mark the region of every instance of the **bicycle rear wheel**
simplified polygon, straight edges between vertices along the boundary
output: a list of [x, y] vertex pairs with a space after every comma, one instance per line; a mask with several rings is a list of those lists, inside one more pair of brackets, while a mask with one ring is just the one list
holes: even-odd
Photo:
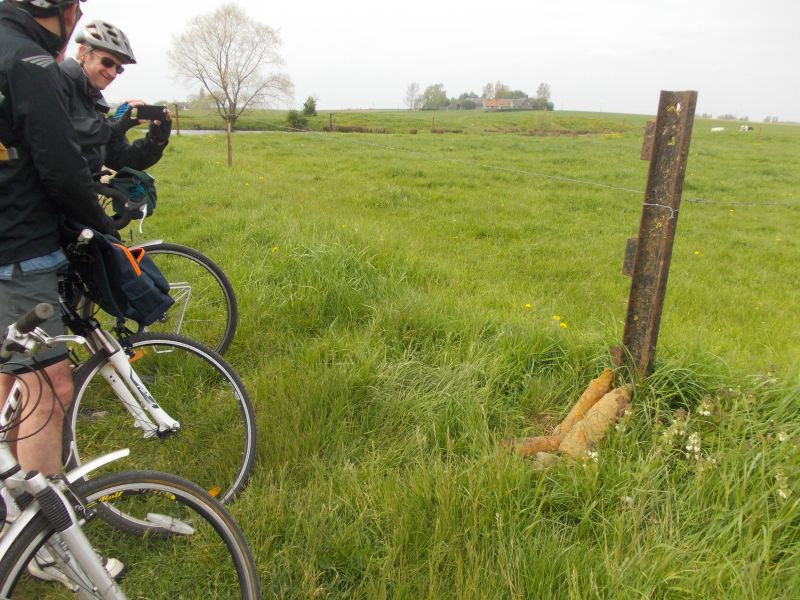
[[148, 327], [148, 331], [177, 333], [196, 340], [223, 355], [235, 335], [238, 319], [238, 307], [235, 292], [228, 278], [222, 269], [206, 256], [191, 248], [177, 244], [161, 243], [144, 246], [145, 250], [170, 283], [172, 295], [176, 304], [168, 311], [164, 322], [157, 322]]
[[158, 405], [180, 423], [180, 430], [161, 437], [133, 426], [133, 418], [99, 371], [109, 363], [104, 354], [97, 354], [79, 368], [74, 377], [75, 390], [72, 404], [65, 417], [64, 436], [64, 457], [69, 466], [80, 464], [84, 456], [91, 458], [121, 447], [130, 447], [131, 453], [126, 464], [128, 468], [161, 470], [175, 473], [196, 483], [223, 502], [228, 502], [246, 485], [254, 460], [257, 434], [254, 409], [243, 383], [227, 363], [215, 352], [181, 336], [166, 334], [147, 333], [131, 338], [133, 354], [129, 362]]
[[[238, 306], [235, 291], [225, 272], [209, 258], [198, 251], [182, 245], [169, 243], [157, 243], [142, 246], [170, 284], [170, 293], [175, 302], [162, 319], [148, 326], [146, 331], [180, 334], [195, 340], [223, 355], [232, 341], [238, 324]], [[92, 316], [98, 317], [104, 329], [111, 329], [115, 321], [113, 317], [104, 318], [96, 316], [97, 308], [92, 302], [84, 302], [79, 313], [85, 318]]]
[[[96, 551], [102, 555], [122, 560], [129, 568], [120, 586], [128, 598], [238, 598], [250, 600], [260, 598], [260, 585], [254, 560], [244, 535], [229, 513], [216, 501], [194, 484], [169, 474], [153, 472], [125, 472], [111, 474], [74, 484], [73, 491], [80, 504], [75, 512], [85, 519], [81, 528]], [[64, 588], [32, 581], [24, 568], [41, 546], [55, 533], [40, 512], [0, 560], [0, 597], [10, 597], [15, 590], [23, 597], [54, 597], [75, 598], [74, 594]], [[140, 527], [132, 528], [133, 535], [123, 527], [110, 525], [103, 516], [106, 511], [114, 511], [147, 525], [147, 534], [139, 536]], [[89, 592], [85, 590], [86, 596], [102, 598]]]

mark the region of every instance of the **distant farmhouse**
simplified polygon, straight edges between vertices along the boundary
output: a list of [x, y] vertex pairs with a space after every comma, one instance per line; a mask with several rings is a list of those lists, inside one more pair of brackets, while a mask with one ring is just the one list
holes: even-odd
[[528, 98], [519, 98], [515, 99], [483, 99], [483, 108], [487, 110], [505, 110], [529, 107], [531, 106], [531, 100]]
[[522, 110], [553, 110], [554, 108], [552, 103], [544, 99], [527, 97], [510, 99], [482, 99], [475, 97], [471, 97], [453, 102], [444, 108], [447, 110], [467, 110], [481, 108], [487, 111]]

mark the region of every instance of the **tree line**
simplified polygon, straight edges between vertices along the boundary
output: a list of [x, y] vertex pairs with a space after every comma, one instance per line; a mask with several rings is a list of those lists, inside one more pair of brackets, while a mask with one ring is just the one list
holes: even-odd
[[427, 86], [421, 93], [419, 83], [413, 82], [407, 86], [404, 101], [405, 106], [410, 110], [437, 110], [451, 107], [464, 110], [474, 109], [483, 107], [484, 100], [516, 100], [515, 107], [539, 110], [553, 110], [555, 105], [551, 101], [551, 90], [549, 84], [543, 82], [537, 87], [536, 94], [532, 96], [522, 90], [516, 90], [499, 81], [495, 83], [489, 82], [483, 88], [481, 95], [471, 92], [466, 92], [454, 97], [449, 97], [442, 83]]

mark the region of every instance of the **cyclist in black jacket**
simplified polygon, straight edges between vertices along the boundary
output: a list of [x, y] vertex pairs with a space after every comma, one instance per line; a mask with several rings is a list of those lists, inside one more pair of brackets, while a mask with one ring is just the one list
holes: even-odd
[[116, 170], [126, 166], [143, 171], [160, 160], [169, 139], [172, 124], [167, 110], [163, 121], [151, 121], [147, 135], [129, 144], [124, 133], [141, 122], [131, 118], [132, 107], [142, 102], [131, 100], [128, 110], [115, 121], [108, 120], [105, 115], [111, 110], [102, 93], [124, 70], [124, 65], [137, 63], [128, 39], [120, 29], [105, 21], [98, 20], [88, 24], [75, 38], [79, 45], [76, 59], [68, 58], [59, 65], [74, 85], [70, 102], [70, 112], [84, 156], [93, 175], [99, 173], [103, 166]]
[[[113, 223], [98, 205], [89, 170], [82, 156], [68, 112], [69, 83], [54, 60], [66, 44], [80, 16], [79, 0], [8, 0], [0, 3], [0, 179], [0, 330], [4, 328], [39, 302], [58, 303], [56, 270], [67, 262], [60, 246], [59, 219], [67, 217], [104, 232], [114, 232]], [[71, 401], [72, 383], [64, 345], [39, 354], [37, 365], [8, 364], [18, 371], [44, 369], [55, 389], [56, 398], [48, 387], [35, 408], [29, 410], [14, 437], [18, 438], [16, 453], [22, 468], [52, 474], [59, 471], [61, 464], [61, 430], [63, 411], [53, 405], [56, 399], [66, 405]], [[57, 316], [44, 326], [50, 335], [65, 333]], [[23, 376], [33, 395], [39, 391], [38, 376], [30, 373]], [[10, 385], [10, 378], [0, 374], [0, 398]]]
[[[103, 232], [113, 233], [115, 228], [98, 203], [89, 169], [83, 158], [68, 110], [70, 84], [56, 64], [81, 15], [79, 0], [7, 0], [0, 3], [0, 332], [39, 302], [58, 303], [58, 272], [66, 263], [59, 232], [60, 219], [69, 218]], [[73, 385], [64, 344], [40, 353], [36, 362], [7, 363], [3, 368], [23, 381], [22, 413], [15, 416], [19, 424], [8, 436], [22, 469], [54, 474], [60, 470], [64, 408], [71, 402]], [[43, 547], [27, 567], [36, 578], [70, 583], [55, 566], [47, 550]], [[51, 336], [65, 333], [58, 311], [43, 327]], [[112, 577], [121, 574], [125, 566], [115, 558], [106, 560], [106, 569]], [[0, 374], [0, 398], [5, 398], [13, 381], [7, 374]]]

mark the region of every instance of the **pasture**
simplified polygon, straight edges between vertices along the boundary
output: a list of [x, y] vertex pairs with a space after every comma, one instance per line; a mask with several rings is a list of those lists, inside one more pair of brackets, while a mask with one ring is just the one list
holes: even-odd
[[[800, 127], [756, 124], [753, 132], [710, 133], [712, 122], [696, 119], [654, 374], [635, 383], [634, 410], [599, 446], [597, 460], [564, 463], [543, 472], [503, 448], [502, 440], [544, 433], [563, 417], [591, 378], [610, 364], [609, 347], [621, 341], [630, 280], [620, 273], [626, 238], [637, 234], [648, 164], [640, 160], [644, 116], [523, 113], [336, 113], [336, 124], [388, 128], [387, 134], [322, 133], [328, 114], [313, 118], [310, 133], [287, 133], [277, 113], [254, 114], [275, 131], [235, 136], [234, 169], [227, 169], [224, 135], [174, 137], [162, 162], [153, 171], [159, 186], [159, 209], [145, 225], [147, 235], [198, 247], [224, 267], [238, 289], [240, 329], [227, 357], [246, 381], [259, 414], [260, 446], [253, 482], [233, 508], [259, 560], [266, 598], [788, 598], [800, 595], [800, 415], [800, 327], [797, 320], [800, 282]], [[431, 134], [431, 120], [458, 133]]]

